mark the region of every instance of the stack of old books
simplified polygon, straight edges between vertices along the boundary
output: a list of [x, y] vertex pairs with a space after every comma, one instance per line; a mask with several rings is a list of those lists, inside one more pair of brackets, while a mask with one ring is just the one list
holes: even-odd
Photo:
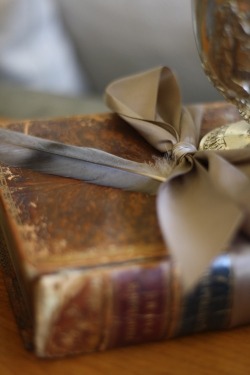
[[[174, 336], [212, 329], [225, 329], [250, 321], [250, 312], [246, 306], [239, 321], [237, 317], [237, 299], [245, 298], [239, 290], [236, 297], [234, 281], [238, 271], [237, 264], [244, 264], [244, 259], [250, 256], [250, 249], [246, 240], [237, 240], [230, 252], [222, 255], [213, 263], [200, 283], [186, 296], [182, 298], [179, 279], [174, 263], [163, 242], [156, 215], [155, 196], [137, 192], [129, 192], [109, 187], [98, 186], [82, 181], [44, 174], [27, 169], [10, 167], [2, 164], [0, 168], [1, 182], [1, 198], [0, 207], [2, 238], [1, 255], [5, 271], [6, 284], [19, 327], [27, 347], [32, 348], [38, 356], [51, 357], [102, 350], [119, 346], [169, 338]], [[65, 143], [98, 148], [135, 161], [150, 161], [157, 152], [127, 124], [115, 114], [98, 115], [67, 118], [61, 120], [16, 122], [5, 126], [13, 130]], [[237, 111], [228, 103], [203, 104], [202, 134], [215, 127], [238, 119]], [[245, 271], [245, 282], [250, 282], [249, 275]], [[232, 257], [238, 258], [236, 262], [232, 262]]]

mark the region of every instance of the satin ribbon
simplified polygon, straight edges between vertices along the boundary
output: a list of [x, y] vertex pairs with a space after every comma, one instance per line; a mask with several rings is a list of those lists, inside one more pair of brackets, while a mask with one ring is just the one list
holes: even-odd
[[115, 81], [107, 87], [105, 95], [106, 102], [110, 109], [115, 112], [135, 129], [157, 150], [163, 153], [163, 157], [170, 161], [172, 168], [157, 192], [157, 212], [160, 226], [166, 246], [175, 262], [182, 281], [184, 292], [188, 292], [198, 281], [212, 261], [222, 253], [226, 252], [231, 242], [241, 230], [250, 235], [250, 149], [219, 151], [197, 151], [202, 113], [196, 110], [189, 110], [182, 106], [180, 93], [177, 81], [171, 70], [165, 67], [160, 67], [152, 70]]

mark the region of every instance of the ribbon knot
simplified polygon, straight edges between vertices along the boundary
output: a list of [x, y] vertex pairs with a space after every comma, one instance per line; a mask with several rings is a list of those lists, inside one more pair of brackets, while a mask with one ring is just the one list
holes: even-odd
[[182, 159], [185, 157], [189, 154], [194, 154], [197, 150], [196, 146], [190, 143], [186, 142], [178, 142], [173, 146], [172, 153], [172, 157], [177, 165], [178, 164], [182, 161]]

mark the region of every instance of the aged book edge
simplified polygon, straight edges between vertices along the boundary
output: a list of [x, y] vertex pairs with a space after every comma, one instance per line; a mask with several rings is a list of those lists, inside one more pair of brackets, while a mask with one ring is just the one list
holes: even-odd
[[4, 283], [5, 283], [13, 313], [21, 336], [23, 340], [26, 349], [33, 350], [34, 348], [32, 337], [33, 333], [32, 320], [30, 310], [25, 302], [25, 299], [23, 295], [23, 291], [18, 280], [16, 272], [13, 265], [8, 254], [8, 251], [4, 234], [1, 228], [0, 230], [0, 265], [3, 270]]

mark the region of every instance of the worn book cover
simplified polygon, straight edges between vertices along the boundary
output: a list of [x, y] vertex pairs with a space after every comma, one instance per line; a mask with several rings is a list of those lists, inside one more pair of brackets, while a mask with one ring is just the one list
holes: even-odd
[[[218, 258], [196, 289], [183, 300], [174, 264], [163, 242], [156, 216], [155, 196], [94, 185], [82, 181], [39, 173], [27, 169], [10, 167], [1, 163], [0, 169], [1, 187], [0, 216], [2, 235], [1, 254], [7, 288], [20, 331], [24, 339], [25, 345], [41, 357], [53, 357], [104, 350], [119, 346], [163, 339], [184, 334], [212, 329], [226, 329], [238, 324], [233, 320], [232, 305], [236, 303], [233, 299], [233, 275], [238, 272], [232, 268], [229, 253]], [[5, 124], [8, 128], [29, 134], [74, 145], [93, 147], [139, 162], [152, 161], [157, 152], [128, 125], [113, 113], [42, 121], [27, 121]], [[202, 134], [213, 128], [238, 119], [238, 115], [233, 106], [223, 103], [203, 104]], [[240, 264], [250, 253], [246, 240], [236, 244]], [[250, 319], [250, 311], [244, 311], [246, 324]]]

